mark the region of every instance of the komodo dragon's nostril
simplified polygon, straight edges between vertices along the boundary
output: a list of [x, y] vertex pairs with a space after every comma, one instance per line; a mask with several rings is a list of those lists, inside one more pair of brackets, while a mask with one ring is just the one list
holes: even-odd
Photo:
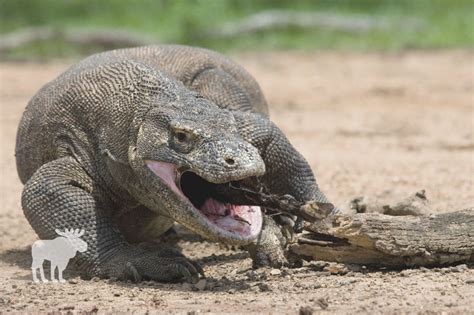
[[228, 165], [233, 165], [235, 164], [235, 160], [231, 158], [226, 158], [225, 161]]

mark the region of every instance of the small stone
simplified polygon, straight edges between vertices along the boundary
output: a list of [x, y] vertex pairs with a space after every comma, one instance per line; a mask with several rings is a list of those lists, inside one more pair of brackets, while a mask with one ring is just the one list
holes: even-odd
[[406, 270], [402, 270], [400, 273], [400, 276], [404, 277], [408, 277], [409, 276], [415, 272], [415, 270], [409, 269], [404, 269]]
[[328, 300], [326, 299], [328, 298], [320, 298], [317, 300], [317, 304], [321, 307], [320, 308], [324, 310], [328, 308], [329, 304]]
[[75, 308], [75, 306], [71, 306], [73, 305], [69, 306], [65, 306], [61, 309], [64, 310], [74, 310]]
[[323, 271], [323, 269], [330, 263], [323, 261], [311, 261], [308, 267], [315, 271]]
[[282, 273], [281, 270], [277, 269], [272, 269], [270, 272], [271, 275], [280, 275]]
[[196, 288], [200, 291], [202, 291], [206, 289], [207, 281], [206, 279], [200, 279], [195, 285]]
[[358, 279], [349, 279], [347, 280], [339, 281], [339, 285], [343, 286], [344, 285], [352, 284], [358, 281], [356, 280]]
[[474, 284], [474, 279], [468, 279], [464, 282], [467, 284]]
[[356, 273], [360, 273], [362, 270], [362, 266], [355, 264], [349, 264], [345, 266], [351, 271], [349, 272]]
[[322, 271], [320, 272], [315, 272], [314, 275], [317, 276], [331, 276], [332, 273], [328, 271]]
[[332, 273], [330, 274], [340, 275], [348, 274], [349, 270], [344, 264], [334, 263], [329, 263], [328, 265], [323, 268], [323, 270]]
[[258, 283], [258, 287], [261, 292], [266, 292], [271, 291], [271, 289], [268, 284], [264, 283]]
[[314, 311], [310, 306], [303, 306], [301, 307], [300, 307], [299, 311], [299, 315], [312, 315]]
[[122, 295], [118, 292], [115, 292], [114, 295], [116, 297], [118, 297]]
[[456, 268], [458, 272], [462, 272], [468, 270], [468, 268], [466, 264], [462, 264], [455, 267]]
[[73, 279], [69, 279], [68, 282], [70, 284], [77, 284], [78, 282], [78, 280], [74, 278]]
[[292, 269], [290, 268], [283, 267], [281, 270], [282, 270], [282, 274], [286, 275], [290, 275], [294, 273]]

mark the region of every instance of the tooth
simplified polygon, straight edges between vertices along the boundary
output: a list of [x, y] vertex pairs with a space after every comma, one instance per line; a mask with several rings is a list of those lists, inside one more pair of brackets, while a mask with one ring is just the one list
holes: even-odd
[[236, 221], [237, 221], [245, 223], [250, 226], [251, 225], [250, 222], [249, 222], [243, 218], [236, 215], [233, 217]]

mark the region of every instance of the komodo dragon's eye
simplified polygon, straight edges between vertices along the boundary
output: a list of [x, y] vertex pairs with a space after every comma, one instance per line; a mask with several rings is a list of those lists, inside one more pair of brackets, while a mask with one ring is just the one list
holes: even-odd
[[181, 131], [179, 131], [175, 133], [175, 136], [177, 141], [182, 143], [187, 142], [188, 138], [188, 135], [185, 133]]
[[187, 130], [181, 129], [174, 129], [172, 132], [171, 141], [172, 147], [176, 150], [180, 152], [186, 153], [191, 151], [194, 145], [195, 135], [193, 132]]

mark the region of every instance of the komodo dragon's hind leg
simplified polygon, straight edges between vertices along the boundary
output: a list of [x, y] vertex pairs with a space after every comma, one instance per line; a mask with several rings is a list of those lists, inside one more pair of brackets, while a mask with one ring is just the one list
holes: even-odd
[[149, 251], [137, 245], [131, 245], [127, 243], [110, 216], [110, 210], [113, 205], [101, 194], [101, 190], [87, 174], [76, 160], [71, 157], [65, 157], [45, 164], [37, 170], [25, 185], [22, 197], [22, 204], [26, 217], [41, 239], [55, 238], [55, 229], [63, 230], [67, 228], [84, 229], [86, 233], [81, 237], [89, 244], [86, 252], [76, 254], [75, 263], [79, 269], [88, 276], [115, 277], [120, 279], [131, 278], [137, 281], [143, 278], [161, 281], [178, 281], [184, 278], [190, 282], [196, 282], [199, 278], [200, 268], [180, 255], [174, 256], [167, 252], [161, 255], [156, 251]]

